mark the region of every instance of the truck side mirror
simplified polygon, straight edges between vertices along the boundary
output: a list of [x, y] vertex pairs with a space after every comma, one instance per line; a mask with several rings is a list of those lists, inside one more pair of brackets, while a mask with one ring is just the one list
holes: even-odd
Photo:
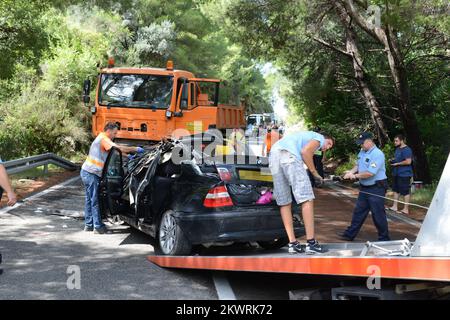
[[188, 83], [184, 83], [182, 87], [181, 99], [180, 104], [180, 108], [181, 110], [185, 110], [188, 109], [188, 95], [189, 85]]
[[89, 104], [90, 100], [91, 82], [91, 80], [85, 80], [83, 86], [83, 101], [86, 105]]

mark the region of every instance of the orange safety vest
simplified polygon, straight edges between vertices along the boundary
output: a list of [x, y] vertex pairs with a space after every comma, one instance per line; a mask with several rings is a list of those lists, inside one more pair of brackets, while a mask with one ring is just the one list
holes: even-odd
[[108, 155], [108, 151], [103, 151], [101, 145], [102, 147], [102, 139], [109, 139], [104, 132], [101, 132], [96, 138], [91, 145], [88, 156], [82, 166], [82, 169], [88, 172], [96, 175], [101, 177], [103, 169], [106, 159]]
[[267, 149], [267, 154], [270, 152], [272, 145], [276, 143], [279, 139], [280, 141], [280, 136], [279, 132], [273, 131], [269, 132], [271, 133], [267, 133], [266, 137], [265, 142]]

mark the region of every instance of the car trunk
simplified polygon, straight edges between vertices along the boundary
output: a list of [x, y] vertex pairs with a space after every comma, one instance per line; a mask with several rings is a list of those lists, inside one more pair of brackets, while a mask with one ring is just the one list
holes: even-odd
[[241, 157], [237, 156], [233, 164], [221, 163], [216, 163], [216, 167], [220, 177], [225, 184], [235, 206], [272, 206], [276, 205], [272, 195], [273, 189], [273, 183], [272, 176], [266, 162], [266, 158], [248, 157]]

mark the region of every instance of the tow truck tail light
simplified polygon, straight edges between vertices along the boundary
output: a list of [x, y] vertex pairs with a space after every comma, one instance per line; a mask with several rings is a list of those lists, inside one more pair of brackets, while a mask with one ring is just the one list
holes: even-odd
[[217, 186], [217, 187], [210, 189], [204, 200], [204, 206], [210, 208], [215, 208], [219, 207], [232, 206], [233, 204], [232, 200], [225, 186]]
[[219, 174], [220, 179], [225, 182], [231, 181], [232, 177], [231, 174], [228, 169], [224, 168], [217, 168], [217, 170]]

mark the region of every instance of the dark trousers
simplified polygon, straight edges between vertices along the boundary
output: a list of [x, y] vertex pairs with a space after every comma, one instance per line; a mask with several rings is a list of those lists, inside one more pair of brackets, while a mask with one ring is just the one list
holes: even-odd
[[385, 199], [378, 196], [385, 196], [386, 189], [383, 187], [375, 186], [373, 187], [361, 187], [361, 192], [359, 194], [353, 213], [351, 224], [345, 232], [346, 236], [352, 239], [356, 237], [368, 215], [369, 211], [371, 211], [373, 221], [378, 231], [378, 241], [390, 241], [389, 235], [388, 224], [384, 205]]
[[324, 178], [324, 174], [323, 163], [323, 155], [313, 155], [313, 159], [314, 165], [316, 169], [317, 170], [319, 175], [323, 178]]

